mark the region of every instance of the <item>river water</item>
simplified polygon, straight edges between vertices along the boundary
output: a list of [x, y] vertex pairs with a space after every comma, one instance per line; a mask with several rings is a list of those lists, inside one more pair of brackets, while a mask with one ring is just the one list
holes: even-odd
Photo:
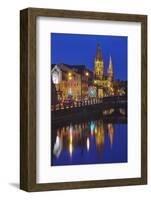
[[128, 140], [127, 129], [127, 123], [122, 122], [113, 120], [115, 122], [106, 122], [102, 119], [94, 119], [96, 120], [83, 121], [76, 123], [70, 123], [64, 126], [60, 126], [55, 129], [52, 124], [51, 151], [51, 166], [73, 165], [92, 164], [115, 163], [120, 163], [127, 162], [128, 159], [127, 154], [127, 145]]

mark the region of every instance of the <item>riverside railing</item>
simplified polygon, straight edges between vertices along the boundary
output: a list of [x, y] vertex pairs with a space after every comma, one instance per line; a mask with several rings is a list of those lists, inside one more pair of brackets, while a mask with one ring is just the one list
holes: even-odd
[[51, 109], [52, 111], [59, 110], [63, 110], [67, 109], [76, 108], [88, 106], [102, 103], [102, 98], [96, 98], [94, 99], [86, 100], [74, 102], [70, 105], [59, 104], [53, 105], [52, 104]]
[[70, 105], [59, 104], [53, 105], [52, 104], [51, 111], [62, 110], [70, 109], [74, 108], [78, 108], [83, 107], [90, 106], [98, 104], [102, 104], [103, 102], [104, 106], [106, 104], [125, 104], [127, 101], [127, 96], [108, 96], [110, 97], [96, 98], [95, 98], [87, 100], [80, 101], [74, 102]]

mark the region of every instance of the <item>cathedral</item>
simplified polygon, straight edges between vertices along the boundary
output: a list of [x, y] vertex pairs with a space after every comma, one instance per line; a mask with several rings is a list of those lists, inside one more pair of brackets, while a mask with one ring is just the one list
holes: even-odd
[[107, 76], [105, 76], [104, 67], [104, 63], [101, 51], [100, 44], [98, 43], [97, 51], [96, 56], [94, 62], [94, 85], [96, 86], [97, 90], [97, 95], [99, 98], [110, 95], [114, 95], [113, 92], [113, 79], [114, 81], [113, 73], [113, 69], [112, 58], [110, 55], [109, 61], [109, 65], [107, 71]]

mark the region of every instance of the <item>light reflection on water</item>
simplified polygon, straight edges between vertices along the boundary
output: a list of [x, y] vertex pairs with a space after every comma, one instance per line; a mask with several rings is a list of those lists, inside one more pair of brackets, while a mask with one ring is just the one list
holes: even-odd
[[112, 163], [127, 162], [127, 124], [119, 123], [105, 123], [101, 120], [95, 120], [93, 121], [85, 122], [74, 124], [70, 124], [67, 126], [63, 126], [53, 130], [52, 149], [52, 154], [51, 165], [55, 166], [60, 165], [68, 165], [85, 164], [108, 163]]

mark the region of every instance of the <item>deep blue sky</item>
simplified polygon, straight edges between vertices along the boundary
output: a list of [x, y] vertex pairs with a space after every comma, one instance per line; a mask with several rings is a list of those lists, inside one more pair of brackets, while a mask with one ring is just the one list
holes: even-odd
[[85, 64], [89, 69], [94, 70], [94, 60], [97, 50], [97, 46], [98, 42], [100, 43], [102, 55], [104, 61], [105, 73], [106, 75], [109, 62], [109, 57], [111, 54], [113, 65], [114, 75], [114, 79], [127, 80], [127, 46], [127, 41], [128, 43], [127, 37], [123, 36], [110, 36], [96, 35], [74, 34], [65, 34], [51, 33], [50, 38], [51, 36], [51, 58], [52, 64], [57, 64], [62, 63], [74, 65], [78, 65]]

